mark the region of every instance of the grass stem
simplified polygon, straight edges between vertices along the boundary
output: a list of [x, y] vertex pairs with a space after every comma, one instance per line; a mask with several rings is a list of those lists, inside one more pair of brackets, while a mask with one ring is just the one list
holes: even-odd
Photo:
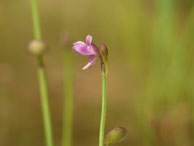
[[74, 102], [73, 93], [73, 80], [72, 73], [73, 75], [72, 62], [72, 56], [71, 52], [67, 50], [65, 53], [64, 61], [65, 67], [65, 72], [64, 76], [65, 80], [65, 90], [64, 107], [63, 123], [62, 140], [62, 146], [72, 146], [72, 142], [73, 128], [73, 106]]
[[48, 90], [46, 76], [44, 69], [43, 65], [42, 67], [41, 65], [38, 70], [39, 83], [40, 87], [41, 100], [43, 116], [44, 124], [45, 135], [46, 143], [47, 146], [52, 146], [54, 145], [53, 142], [52, 128], [51, 119], [50, 107], [49, 103]]
[[[52, 129], [51, 116], [49, 100], [48, 91], [48, 85], [46, 77], [46, 75], [45, 71], [44, 66], [43, 56], [42, 55], [38, 57], [39, 65], [38, 71], [38, 75], [40, 90], [41, 99], [42, 111], [43, 115], [44, 127], [46, 143], [47, 146], [52, 146], [54, 145], [53, 138]], [[41, 34], [41, 29], [39, 20], [39, 16], [38, 5], [37, 0], [31, 0], [32, 12], [33, 23], [34, 31], [34, 37], [36, 40], [40, 40], [42, 39]]]
[[106, 117], [107, 101], [107, 75], [105, 72], [102, 76], [102, 103], [101, 118], [100, 126], [99, 141], [99, 146], [103, 146], [104, 144], [104, 137], [105, 127]]

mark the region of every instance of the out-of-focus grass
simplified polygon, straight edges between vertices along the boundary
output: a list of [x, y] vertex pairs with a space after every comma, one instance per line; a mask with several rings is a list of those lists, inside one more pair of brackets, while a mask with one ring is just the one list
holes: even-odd
[[[98, 45], [102, 42], [105, 42], [109, 48], [110, 56], [110, 68], [108, 92], [108, 108], [107, 131], [116, 125], [122, 125], [128, 129], [128, 138], [119, 145], [147, 146], [145, 145], [178, 146], [192, 145], [193, 128], [194, 78], [194, 45], [193, 41], [194, 35], [194, 5], [192, 0], [144, 0], [96, 1], [86, 0], [80, 1], [74, 0], [44, 1], [39, 1], [40, 7], [43, 36], [50, 47], [51, 48], [46, 57], [46, 64], [49, 80], [49, 87], [51, 95], [56, 144], [60, 145], [61, 132], [63, 89], [63, 50], [61, 49], [60, 36], [63, 31], [68, 31], [72, 37], [72, 41], [84, 40], [86, 35], [90, 34], [94, 36], [94, 40]], [[4, 146], [43, 145], [43, 130], [38, 88], [35, 74], [36, 60], [25, 51], [27, 44], [32, 38], [32, 29], [30, 5], [28, 1], [17, 0], [9, 1], [4, 0], [0, 2], [0, 31], [0, 42], [1, 46], [0, 53], [0, 144]], [[75, 115], [74, 142], [75, 146], [97, 145], [98, 141], [98, 130], [100, 117], [101, 87], [100, 68], [98, 64], [89, 70], [85, 71], [80, 70], [87, 61], [87, 59], [74, 53], [75, 87]]]

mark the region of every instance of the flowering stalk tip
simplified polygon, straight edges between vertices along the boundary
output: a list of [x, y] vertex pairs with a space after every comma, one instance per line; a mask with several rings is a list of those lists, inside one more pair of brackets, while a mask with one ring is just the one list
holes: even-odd
[[92, 37], [91, 35], [87, 35], [86, 38], [86, 42], [78, 41], [73, 44], [73, 50], [78, 53], [82, 55], [88, 56], [89, 58], [88, 64], [83, 67], [82, 69], [84, 70], [89, 68], [95, 64], [97, 58], [99, 57], [101, 61], [101, 67], [102, 73], [107, 75], [108, 71], [108, 50], [105, 44], [104, 43], [101, 45], [101, 49], [99, 52], [99, 48], [93, 43], [92, 42]]

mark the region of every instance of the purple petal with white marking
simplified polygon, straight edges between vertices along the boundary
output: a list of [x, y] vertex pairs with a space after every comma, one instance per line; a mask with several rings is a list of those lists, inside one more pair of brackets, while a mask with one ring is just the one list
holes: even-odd
[[92, 44], [92, 36], [91, 35], [87, 35], [86, 40], [86, 44], [89, 46], [93, 45]]
[[92, 56], [89, 56], [89, 60], [88, 64], [83, 67], [82, 69], [84, 70], [89, 68], [94, 65], [95, 61], [96, 63], [96, 58], [98, 58], [94, 55], [90, 55]]

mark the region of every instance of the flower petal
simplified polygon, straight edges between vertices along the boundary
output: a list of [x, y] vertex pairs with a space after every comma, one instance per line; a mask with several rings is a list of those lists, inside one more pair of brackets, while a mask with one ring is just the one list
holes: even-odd
[[92, 36], [91, 35], [87, 35], [86, 40], [86, 44], [90, 46], [92, 43]]
[[78, 42], [73, 43], [73, 45], [85, 45], [85, 43], [81, 41], [76, 41]]
[[82, 55], [93, 55], [94, 53], [94, 51], [87, 46], [84, 42], [80, 41], [76, 42], [73, 44], [73, 50], [74, 50], [78, 53]]
[[83, 67], [82, 69], [84, 70], [89, 68], [94, 65], [95, 61], [96, 63], [96, 58], [98, 58], [94, 55], [90, 55], [92, 56], [89, 56], [89, 60], [88, 64]]
[[90, 50], [94, 52], [92, 53], [95, 54], [97, 56], [99, 56], [100, 52], [99, 54], [99, 49], [96, 45], [92, 43], [91, 47], [90, 45]]

